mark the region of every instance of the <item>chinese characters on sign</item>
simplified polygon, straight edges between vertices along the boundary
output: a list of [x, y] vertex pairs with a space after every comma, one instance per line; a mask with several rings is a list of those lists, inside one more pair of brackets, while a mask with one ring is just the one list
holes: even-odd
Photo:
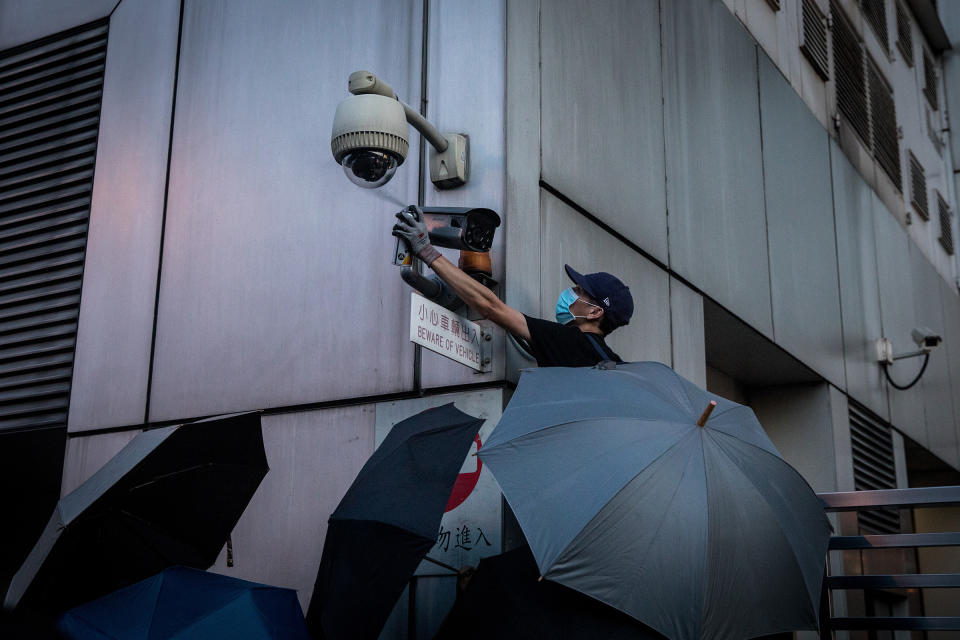
[[488, 345], [489, 334], [485, 334], [479, 325], [442, 307], [413, 292], [411, 298], [410, 340], [431, 350], [468, 366], [478, 371], [486, 371], [490, 369], [489, 349]]

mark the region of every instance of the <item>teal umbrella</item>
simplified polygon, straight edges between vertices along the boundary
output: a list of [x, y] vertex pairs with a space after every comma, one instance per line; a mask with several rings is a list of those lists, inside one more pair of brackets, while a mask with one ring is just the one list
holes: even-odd
[[776, 632], [816, 628], [825, 556], [831, 527], [811, 487], [781, 457], [750, 409], [699, 388], [660, 363], [644, 362], [601, 368], [542, 368], [525, 371], [505, 413], [479, 454], [493, 473], [527, 537], [542, 577], [581, 591], [636, 618], [670, 638], [747, 638]]

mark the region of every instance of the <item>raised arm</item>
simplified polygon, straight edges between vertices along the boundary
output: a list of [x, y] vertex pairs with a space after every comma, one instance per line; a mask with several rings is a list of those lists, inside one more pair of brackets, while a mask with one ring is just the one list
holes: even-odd
[[393, 228], [393, 234], [407, 242], [411, 250], [443, 279], [465, 303], [486, 318], [519, 337], [529, 341], [530, 337], [526, 319], [521, 313], [505, 304], [489, 289], [472, 278], [440, 254], [438, 250], [430, 244], [426, 227], [420, 214], [415, 208], [409, 208], [397, 214], [398, 222]]

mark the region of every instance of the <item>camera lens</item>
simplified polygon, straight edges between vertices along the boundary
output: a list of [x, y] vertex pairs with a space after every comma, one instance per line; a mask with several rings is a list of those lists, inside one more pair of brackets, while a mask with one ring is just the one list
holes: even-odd
[[391, 154], [386, 152], [366, 149], [352, 152], [343, 157], [342, 163], [343, 169], [348, 178], [355, 184], [363, 188], [373, 189], [386, 184], [394, 175], [398, 166], [397, 158]]

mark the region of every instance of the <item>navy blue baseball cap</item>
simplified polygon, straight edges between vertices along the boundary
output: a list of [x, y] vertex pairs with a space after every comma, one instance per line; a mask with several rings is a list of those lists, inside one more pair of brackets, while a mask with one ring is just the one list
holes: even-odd
[[579, 273], [568, 265], [564, 265], [566, 272], [572, 281], [578, 285], [598, 304], [604, 309], [604, 314], [612, 323], [616, 327], [627, 325], [633, 313], [634, 305], [629, 289], [621, 280], [607, 272], [600, 272], [584, 275]]

